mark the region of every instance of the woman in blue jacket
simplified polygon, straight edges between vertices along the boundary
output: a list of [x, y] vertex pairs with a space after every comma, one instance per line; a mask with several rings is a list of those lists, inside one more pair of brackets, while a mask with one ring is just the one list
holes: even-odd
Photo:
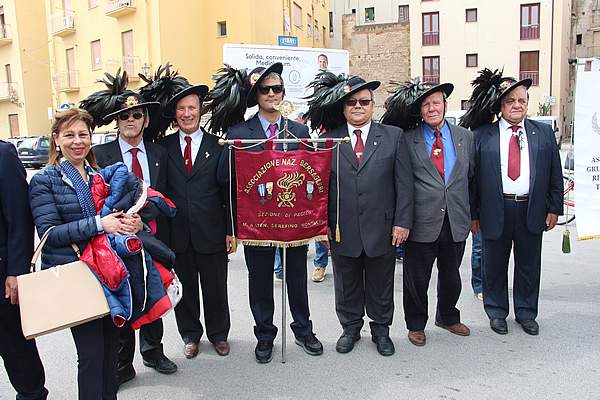
[[[54, 226], [42, 251], [42, 269], [77, 261], [77, 256], [71, 245], [76, 244], [82, 253], [92, 237], [105, 233], [124, 235], [136, 234], [135, 219], [118, 211], [101, 218], [96, 212], [90, 188], [92, 183], [92, 178], [98, 168], [91, 146], [91, 130], [92, 118], [86, 111], [73, 108], [56, 114], [53, 123], [48, 165], [30, 180], [30, 202], [35, 224], [40, 238], [49, 228]], [[78, 355], [78, 387], [79, 399], [115, 399], [118, 388], [117, 377], [118, 329], [109, 316], [71, 328]]]

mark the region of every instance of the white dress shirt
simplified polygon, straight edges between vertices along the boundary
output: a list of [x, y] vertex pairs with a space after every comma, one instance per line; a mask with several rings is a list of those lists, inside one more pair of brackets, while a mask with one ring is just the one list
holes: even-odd
[[503, 192], [509, 194], [524, 195], [529, 193], [529, 179], [530, 175], [529, 164], [529, 156], [527, 136], [524, 126], [524, 119], [519, 125], [519, 131], [521, 148], [520, 157], [520, 176], [514, 181], [508, 177], [508, 166], [509, 144], [510, 139], [513, 134], [510, 124], [505, 120], [502, 117], [499, 122], [500, 138], [500, 151], [501, 171]]
[[191, 143], [191, 154], [192, 166], [194, 163], [197, 155], [201, 144], [202, 143], [203, 133], [202, 129], [200, 128], [195, 132], [190, 135], [188, 135], [179, 130], [179, 136], [181, 152], [183, 157], [185, 158], [185, 149], [187, 145], [185, 138], [186, 136], [190, 136], [192, 140]]
[[359, 128], [353, 126], [348, 123], [347, 125], [352, 147], [354, 149], [356, 145], [357, 141], [357, 137], [354, 131], [358, 129], [361, 131], [361, 137], [363, 144], [364, 147], [366, 147], [368, 132], [369, 134], [371, 123], [373, 121], [369, 121], [369, 123]]
[[[143, 140], [135, 147], [139, 150], [137, 154], [137, 158], [141, 167], [145, 183], [149, 186], [151, 186], [150, 175], [147, 154], [145, 148], [144, 142]], [[131, 151], [130, 151], [133, 147], [119, 136], [117, 139], [121, 150], [123, 161], [126, 165], [129, 171], [132, 172], [132, 163], [133, 159]]]

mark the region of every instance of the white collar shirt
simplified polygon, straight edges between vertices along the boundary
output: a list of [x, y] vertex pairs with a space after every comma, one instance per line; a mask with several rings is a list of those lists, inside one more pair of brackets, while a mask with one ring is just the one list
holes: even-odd
[[[137, 154], [137, 158], [141, 167], [145, 183], [149, 186], [151, 185], [148, 161], [147, 154], [143, 139], [135, 148], [139, 150]], [[128, 143], [119, 136], [117, 139], [121, 152], [123, 161], [126, 165], [129, 171], [132, 172], [133, 155], [130, 150], [134, 147]]]
[[517, 132], [519, 136], [519, 142], [521, 146], [520, 157], [520, 176], [514, 181], [508, 177], [508, 165], [509, 145], [510, 139], [513, 134], [510, 124], [505, 120], [502, 117], [499, 122], [500, 138], [500, 154], [501, 170], [503, 193], [507, 194], [524, 195], [529, 194], [529, 179], [530, 175], [529, 164], [529, 155], [528, 142], [523, 120], [519, 125], [519, 129]]
[[196, 158], [203, 139], [203, 131], [201, 127], [198, 130], [190, 135], [185, 134], [183, 131], [179, 130], [179, 138], [182, 155], [185, 158], [185, 149], [187, 145], [185, 138], [186, 136], [190, 136], [192, 140], [191, 143], [191, 154], [192, 166], [194, 163]]
[[355, 127], [348, 123], [347, 124], [349, 135], [351, 142], [352, 148], [354, 149], [356, 145], [357, 141], [357, 135], [353, 132], [357, 129], [361, 131], [361, 138], [364, 146], [366, 147], [367, 139], [370, 129], [372, 121], [369, 121], [367, 124], [359, 128]]

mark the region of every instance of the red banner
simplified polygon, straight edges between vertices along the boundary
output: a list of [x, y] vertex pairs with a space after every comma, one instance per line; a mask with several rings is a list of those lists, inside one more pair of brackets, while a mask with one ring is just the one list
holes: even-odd
[[310, 239], [326, 240], [327, 226], [327, 211], [329, 180], [332, 156], [331, 151], [314, 151], [302, 150], [286, 152], [267, 150], [260, 152], [241, 151], [237, 149], [235, 156], [237, 183], [237, 240], [245, 245], [292, 247], [307, 244]]

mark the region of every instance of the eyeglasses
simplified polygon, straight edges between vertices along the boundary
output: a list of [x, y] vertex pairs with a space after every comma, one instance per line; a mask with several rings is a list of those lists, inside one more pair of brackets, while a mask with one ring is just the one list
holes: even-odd
[[357, 101], [360, 105], [365, 107], [369, 105], [372, 101], [372, 99], [359, 99], [361, 100], [354, 99], [350, 99], [346, 101], [345, 104], [351, 107], [354, 107], [357, 103]]
[[268, 94], [271, 89], [273, 90], [273, 93], [278, 94], [282, 92], [283, 90], [283, 86], [281, 85], [274, 85], [270, 86], [264, 85], [260, 85], [258, 89], [258, 91], [262, 94]]
[[[141, 112], [134, 112], [132, 115], [135, 120], [138, 120], [142, 118], [144, 114]], [[127, 121], [129, 118], [129, 114], [127, 113], [123, 113], [119, 114], [119, 119], [123, 121]]]

